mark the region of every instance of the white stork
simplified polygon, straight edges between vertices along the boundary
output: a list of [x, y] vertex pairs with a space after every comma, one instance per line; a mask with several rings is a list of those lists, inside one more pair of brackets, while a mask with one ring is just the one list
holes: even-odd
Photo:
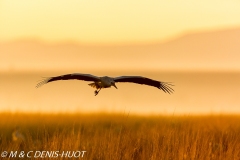
[[172, 86], [172, 84], [165, 82], [158, 81], [150, 79], [145, 77], [139, 76], [122, 76], [113, 78], [108, 76], [98, 77], [90, 74], [86, 74], [74, 73], [72, 74], [68, 74], [54, 77], [50, 77], [45, 79], [37, 84], [37, 88], [47, 83], [60, 80], [74, 80], [72, 79], [87, 81], [92, 81], [94, 82], [89, 84], [89, 85], [94, 88], [96, 88], [95, 92], [95, 96], [99, 93], [102, 88], [109, 88], [112, 86], [114, 86], [117, 90], [117, 86], [115, 84], [115, 83], [120, 82], [128, 82], [147, 85], [155, 87], [164, 91], [165, 92], [170, 94], [171, 93], [174, 91], [170, 86]]

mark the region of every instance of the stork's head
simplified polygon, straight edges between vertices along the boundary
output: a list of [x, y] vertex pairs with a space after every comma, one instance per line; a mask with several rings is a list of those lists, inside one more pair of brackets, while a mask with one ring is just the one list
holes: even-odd
[[118, 89], [117, 86], [116, 86], [114, 81], [112, 81], [111, 84], [111, 86], [113, 86], [117, 89]]

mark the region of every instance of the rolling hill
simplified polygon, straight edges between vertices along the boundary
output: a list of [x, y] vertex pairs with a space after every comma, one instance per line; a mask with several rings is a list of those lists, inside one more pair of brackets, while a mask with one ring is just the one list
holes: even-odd
[[175, 69], [182, 70], [199, 70], [203, 69], [212, 70], [240, 70], [240, 28], [213, 31], [197, 32], [190, 32], [182, 35], [175, 39], [162, 43], [131, 45], [108, 46], [82, 45], [77, 43], [71, 42], [51, 44], [36, 40], [20, 40], [9, 42], [0, 42], [0, 66], [1, 70], [36, 70], [34, 69], [43, 70], [47, 69], [56, 70], [67, 70], [71, 69], [80, 70], [94, 70], [108, 69], [112, 70], [119, 69], [131, 70], [140, 69], [146, 69], [175, 70]]

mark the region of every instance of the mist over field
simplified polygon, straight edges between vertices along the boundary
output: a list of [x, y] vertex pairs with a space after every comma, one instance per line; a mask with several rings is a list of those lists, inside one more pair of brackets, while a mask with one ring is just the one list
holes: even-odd
[[156, 88], [132, 83], [116, 83], [118, 89], [112, 88], [102, 89], [98, 96], [94, 96], [94, 89], [88, 85], [90, 82], [75, 80], [52, 82], [44, 85], [39, 88], [35, 88], [38, 82], [45, 77], [56, 76], [68, 73], [75, 73], [72, 71], [57, 72], [12, 72], [2, 73], [0, 77], [1, 82], [0, 99], [1, 111], [10, 112], [25, 112], [72, 113], [77, 112], [81, 113], [96, 112], [105, 112], [110, 113], [115, 112], [135, 114], [171, 114], [219, 114], [240, 113], [239, 104], [239, 98], [240, 92], [239, 87], [240, 76], [239, 72], [159, 72], [142, 72], [138, 71], [134, 72], [99, 72], [97, 71], [89, 72], [95, 75], [102, 76], [106, 74], [113, 77], [121, 75], [139, 75], [149, 77], [156, 80], [171, 82], [174, 84], [173, 89], [175, 90], [173, 94], [168, 94]]
[[[193, 114], [239, 113], [239, 76], [240, 69], [238, 60], [239, 54], [238, 38], [240, 35], [240, 28], [213, 31], [191, 32], [182, 35], [177, 38], [160, 43], [139, 44], [125, 45], [85, 45], [78, 43], [71, 42], [57, 43], [47, 43], [37, 40], [21, 40], [0, 43], [1, 60], [0, 67], [1, 91], [0, 89], [1, 100], [0, 102], [2, 111], [44, 112], [94, 112], [102, 111], [109, 112], [127, 112], [143, 114]], [[155, 88], [143, 85], [124, 83], [117, 83], [118, 91], [114, 88], [108, 89], [103, 89], [97, 97], [93, 96], [93, 89], [87, 85], [88, 82], [74, 80], [53, 82], [36, 89], [36, 84], [45, 77], [57, 76], [69, 73], [89, 73], [98, 76], [105, 76], [138, 75], [148, 77], [159, 81], [172, 82], [175, 92], [171, 95], [166, 94]]]

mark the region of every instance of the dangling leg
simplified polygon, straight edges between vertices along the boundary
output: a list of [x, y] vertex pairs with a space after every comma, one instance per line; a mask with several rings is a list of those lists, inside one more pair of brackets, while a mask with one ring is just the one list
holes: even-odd
[[95, 96], [100, 92], [101, 88], [99, 90], [95, 90]]

